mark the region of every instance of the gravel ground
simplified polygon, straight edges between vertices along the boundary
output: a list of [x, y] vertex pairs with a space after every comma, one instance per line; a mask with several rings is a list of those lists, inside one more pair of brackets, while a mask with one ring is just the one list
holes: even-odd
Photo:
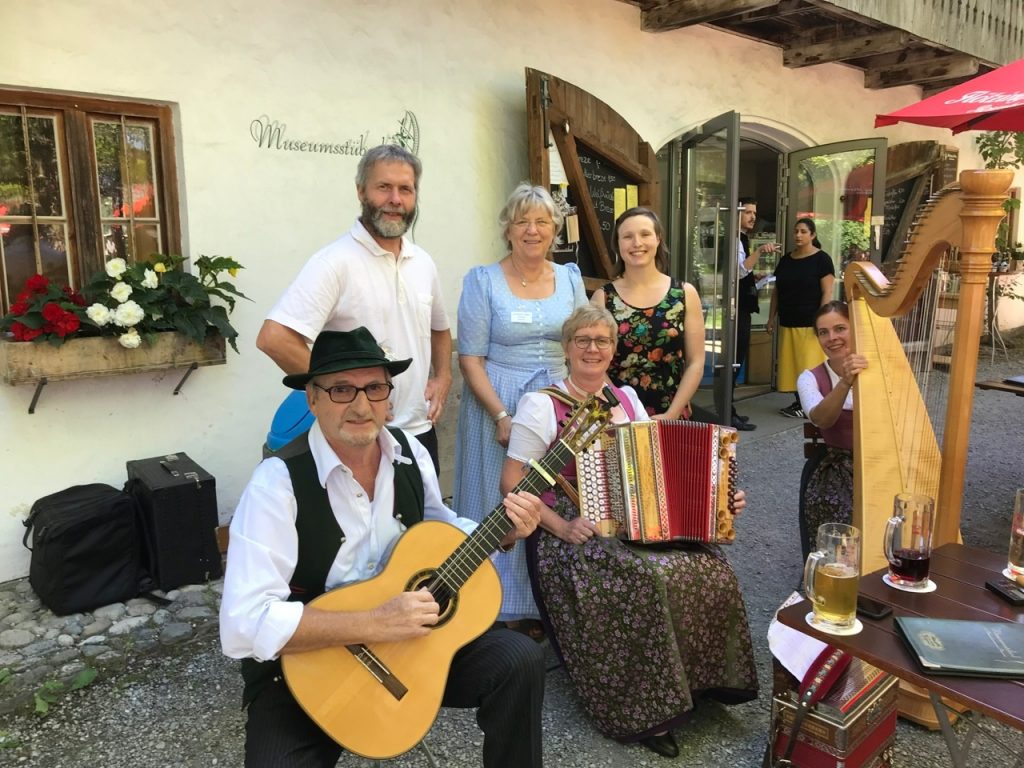
[[[797, 491], [802, 459], [800, 423], [777, 415], [776, 410], [790, 401], [788, 395], [771, 394], [743, 403], [740, 408], [760, 428], [744, 435], [741, 444], [741, 485], [747, 489], [750, 507], [741, 520], [737, 543], [727, 551], [743, 586], [758, 659], [761, 695], [757, 701], [730, 708], [708, 703], [698, 708], [690, 722], [675, 732], [682, 754], [672, 762], [639, 747], [622, 745], [602, 737], [584, 717], [561, 668], [548, 672], [544, 714], [546, 764], [574, 768], [675, 765], [686, 766], [758, 766], [767, 735], [771, 679], [766, 633], [773, 611], [800, 581], [801, 565], [796, 520]], [[222, 657], [215, 634], [208, 631], [190, 643], [155, 655], [128, 659], [121, 671], [106, 671], [93, 685], [68, 695], [45, 716], [29, 714], [0, 717], [0, 765], [58, 768], [240, 765], [244, 737], [237, 663]], [[1024, 400], [1003, 393], [976, 391], [963, 520], [965, 543], [1002, 553], [1007, 545], [1008, 518], [1014, 490], [1024, 484], [1021, 458], [1024, 429]], [[440, 766], [479, 766], [482, 737], [469, 711], [443, 710], [427, 739]], [[894, 767], [950, 766], [950, 756], [940, 735], [900, 720]], [[985, 350], [977, 378], [999, 378], [1024, 372], [1024, 347], [991, 363]], [[1024, 752], [1024, 734], [972, 715], [955, 727], [963, 735], [969, 719], [1010, 746], [1019, 755]], [[1008, 764], [1007, 756], [984, 739], [975, 738], [971, 766]], [[403, 768], [428, 765], [420, 749], [388, 764]], [[344, 754], [339, 766], [368, 766], [371, 762]]]

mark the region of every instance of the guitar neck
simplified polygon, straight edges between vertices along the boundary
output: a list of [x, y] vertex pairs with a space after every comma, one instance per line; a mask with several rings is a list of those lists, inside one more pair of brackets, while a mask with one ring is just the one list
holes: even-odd
[[[514, 524], [507, 515], [504, 503], [499, 503], [486, 517], [474, 531], [438, 568], [437, 575], [452, 593], [457, 592], [478, 567], [498, 548], [499, 542], [513, 529]], [[538, 495], [551, 487], [552, 483], [548, 478], [553, 478], [573, 457], [573, 451], [560, 439], [538, 463], [543, 471], [539, 471], [535, 466], [529, 464], [526, 476], [514, 487], [514, 492], [524, 490]]]

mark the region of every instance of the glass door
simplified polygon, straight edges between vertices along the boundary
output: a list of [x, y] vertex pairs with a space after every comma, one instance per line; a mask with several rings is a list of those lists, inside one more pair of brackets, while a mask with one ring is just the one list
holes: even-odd
[[730, 424], [732, 386], [736, 341], [737, 262], [738, 234], [737, 187], [739, 156], [739, 113], [729, 112], [712, 119], [681, 139], [683, 174], [685, 186], [683, 226], [683, 279], [694, 285], [701, 299], [705, 328], [705, 374], [693, 403], [711, 414], [698, 414], [698, 418], [710, 418], [717, 423]]
[[880, 264], [881, 230], [884, 220], [884, 211], [887, 143], [885, 139], [861, 139], [808, 148], [788, 154], [785, 177], [788, 181], [785, 228], [781, 233], [788, 248], [792, 247], [792, 234], [797, 218], [808, 217], [814, 220], [820, 247], [832, 257], [836, 274], [836, 297], [842, 296], [842, 273], [849, 261], [869, 259]]

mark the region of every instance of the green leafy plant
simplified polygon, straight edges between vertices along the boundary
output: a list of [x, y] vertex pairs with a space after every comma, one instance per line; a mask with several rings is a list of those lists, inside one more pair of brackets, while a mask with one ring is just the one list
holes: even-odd
[[34, 711], [40, 715], [46, 715], [52, 706], [58, 703], [61, 697], [67, 692], [81, 689], [93, 683], [97, 677], [98, 671], [92, 667], [86, 667], [78, 673], [68, 686], [58, 680], [50, 680], [43, 683], [34, 695], [35, 707]]
[[1024, 132], [982, 131], [975, 138], [976, 147], [984, 160], [986, 169], [1017, 169], [1024, 166]]
[[59, 681], [51, 680], [43, 683], [41, 687], [34, 693], [35, 707], [35, 713], [42, 715], [46, 715], [49, 711], [52, 705], [56, 704], [63, 692], [64, 684]]
[[0, 730], [0, 750], [20, 748], [22, 742], [6, 731]]
[[0, 668], [0, 685], [8, 683], [12, 677], [12, 673], [10, 669], [5, 667], [6, 668]]
[[224, 275], [235, 277], [242, 266], [232, 258], [219, 256], [200, 256], [195, 262], [197, 275], [183, 269], [185, 258], [175, 255], [152, 254], [147, 260], [129, 264], [122, 258], [111, 259], [77, 292], [66, 286], [58, 286], [42, 275], [30, 277], [6, 315], [0, 319], [0, 330], [9, 331], [16, 341], [47, 341], [59, 347], [66, 339], [81, 336], [116, 336], [122, 347], [133, 348], [152, 341], [156, 333], [174, 330], [202, 344], [210, 327], [218, 330], [237, 352], [237, 332], [228, 320], [238, 298], [247, 299]]

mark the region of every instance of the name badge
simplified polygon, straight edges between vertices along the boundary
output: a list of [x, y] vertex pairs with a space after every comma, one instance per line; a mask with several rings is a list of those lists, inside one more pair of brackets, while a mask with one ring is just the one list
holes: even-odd
[[513, 311], [511, 314], [511, 323], [519, 323], [532, 324], [532, 313], [528, 311]]

